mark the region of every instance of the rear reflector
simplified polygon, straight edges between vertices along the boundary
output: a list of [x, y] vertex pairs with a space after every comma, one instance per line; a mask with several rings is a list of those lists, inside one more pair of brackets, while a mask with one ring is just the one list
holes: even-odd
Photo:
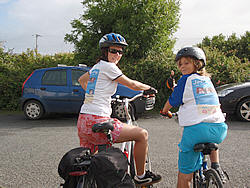
[[70, 172], [69, 175], [72, 176], [77, 176], [86, 175], [87, 173], [87, 171], [73, 171], [75, 172]]

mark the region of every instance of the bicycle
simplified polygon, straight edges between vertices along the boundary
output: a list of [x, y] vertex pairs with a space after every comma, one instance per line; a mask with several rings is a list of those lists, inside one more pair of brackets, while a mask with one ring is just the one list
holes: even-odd
[[[120, 98], [120, 96], [117, 96], [114, 100], [113, 98], [113, 102], [118, 102], [122, 104], [123, 104], [125, 115], [126, 123], [130, 125], [137, 126], [138, 126], [137, 122], [135, 121], [134, 112], [129, 109], [130, 102], [134, 101], [135, 100], [139, 97], [143, 96], [143, 93], [139, 94], [130, 99], [128, 98]], [[120, 148], [126, 155], [128, 158], [129, 163], [128, 170], [129, 174], [133, 179], [136, 174], [136, 172], [134, 158], [133, 152], [132, 152], [134, 148], [134, 141], [130, 141], [128, 142], [124, 142]], [[151, 161], [149, 156], [149, 152], [148, 152], [146, 162], [146, 166], [147, 170], [151, 171], [152, 167], [151, 166]], [[141, 188], [151, 188], [154, 186], [152, 185], [149, 185], [145, 186], [141, 186]], [[154, 101], [155, 99], [153, 95], [149, 95], [147, 96], [153, 98], [152, 100]], [[150, 103], [149, 105], [151, 109], [152, 108], [152, 104]], [[147, 108], [147, 107], [148, 106], [144, 107]], [[149, 147], [148, 150], [149, 151]]]
[[[97, 188], [96, 183], [92, 175], [88, 173], [91, 165], [91, 159], [95, 154], [90, 152], [89, 148], [85, 148], [79, 157], [75, 159], [74, 169], [78, 169], [69, 173], [70, 176], [75, 176], [77, 183], [76, 188]], [[93, 125], [92, 130], [94, 132], [100, 132], [105, 133], [107, 137], [109, 142], [108, 144], [97, 145], [98, 148], [98, 152], [105, 150], [109, 147], [114, 144], [111, 132], [114, 128], [112, 119], [104, 122], [95, 124]], [[127, 170], [132, 179], [133, 179], [136, 174], [133, 151], [134, 147], [134, 141], [129, 141], [127, 142], [123, 142], [120, 147], [120, 150], [125, 154], [129, 161], [128, 170]], [[131, 98], [122, 98], [118, 96], [114, 99], [112, 99], [112, 102], [118, 102], [122, 104], [124, 108], [126, 119], [126, 123], [130, 125], [139, 126], [135, 121], [134, 113], [129, 113], [129, 103], [140, 97], [145, 95], [141, 93]], [[151, 171], [151, 162], [148, 154], [147, 157], [147, 162], [146, 160], [147, 169]], [[148, 185], [146, 186], [141, 186], [141, 188], [152, 188], [154, 185]], [[149, 95], [146, 97], [153, 97], [155, 96]]]
[[[216, 170], [208, 167], [208, 156], [206, 155], [210, 155], [212, 151], [214, 151], [218, 149], [218, 144], [214, 143], [197, 143], [199, 144], [195, 144], [194, 148], [193, 148], [195, 152], [201, 152], [202, 156], [202, 164], [200, 169], [196, 170], [193, 174], [193, 188], [213, 188], [211, 187], [218, 188], [223, 188], [223, 183], [221, 178]], [[172, 113], [169, 111], [166, 113], [164, 113], [160, 112], [160, 113], [164, 118], [169, 117], [167, 118], [177, 117], [178, 119], [178, 112], [174, 113]], [[228, 180], [229, 180], [229, 178], [226, 172], [224, 171], [225, 174]]]
[[194, 151], [197, 152], [201, 152], [203, 157], [202, 164], [201, 168], [193, 173], [193, 188], [209, 188], [207, 187], [213, 188], [211, 187], [219, 188], [223, 188], [223, 184], [221, 179], [219, 175], [215, 169], [209, 168], [208, 169], [207, 160], [207, 155], [211, 154], [211, 151], [216, 150], [218, 149], [218, 145], [215, 143], [199, 143], [194, 146]]

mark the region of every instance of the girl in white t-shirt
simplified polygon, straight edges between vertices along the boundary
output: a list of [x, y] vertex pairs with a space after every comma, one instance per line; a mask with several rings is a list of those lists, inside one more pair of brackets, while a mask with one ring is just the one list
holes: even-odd
[[[219, 144], [224, 140], [227, 134], [227, 128], [228, 128], [221, 110], [219, 100], [215, 89], [209, 77], [209, 74], [205, 71], [206, 59], [205, 54], [202, 49], [195, 47], [185, 47], [178, 52], [175, 59], [179, 69], [183, 75], [178, 82], [178, 83], [173, 92], [165, 104], [160, 113], [165, 116], [173, 106], [175, 107], [180, 106], [178, 113], [179, 125], [184, 127], [181, 141], [179, 145], [179, 153], [178, 166], [179, 170], [177, 188], [189, 188], [194, 172], [200, 168], [202, 163], [202, 157], [200, 152], [194, 152], [193, 148], [195, 144], [213, 142]], [[219, 174], [224, 182], [226, 181], [226, 177], [219, 164], [219, 157], [218, 150], [212, 152], [210, 156], [211, 162], [211, 167], [215, 169]]]
[[[111, 106], [111, 96], [115, 94], [117, 88], [117, 84], [120, 83], [134, 90], [156, 90], [148, 85], [142, 83], [131, 79], [125, 76], [117, 66], [117, 64], [121, 59], [123, 52], [123, 48], [127, 46], [125, 39], [121, 35], [113, 33], [104, 35], [100, 40], [99, 44], [101, 51], [101, 56], [91, 70], [80, 77], [79, 82], [85, 91], [86, 91], [84, 104], [82, 105], [77, 124], [79, 137], [81, 146], [91, 148], [92, 152], [94, 149], [94, 145], [109, 143], [104, 133], [92, 133], [92, 127], [95, 123], [99, 123], [112, 118], [110, 116], [112, 111]], [[115, 123], [114, 126], [114, 131], [112, 131], [113, 140], [115, 143], [119, 143], [129, 141], [135, 141], [134, 153], [137, 175], [134, 179], [135, 183], [140, 186], [152, 184], [161, 181], [161, 176], [145, 170], [146, 155], [148, 148], [148, 132], [144, 129], [136, 126], [132, 126], [121, 122], [117, 119], [113, 119]]]

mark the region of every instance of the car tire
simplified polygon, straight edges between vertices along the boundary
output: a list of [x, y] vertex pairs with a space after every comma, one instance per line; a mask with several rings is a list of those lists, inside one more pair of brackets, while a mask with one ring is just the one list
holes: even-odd
[[23, 109], [25, 117], [28, 119], [33, 120], [41, 119], [43, 117], [44, 113], [44, 109], [40, 102], [39, 102], [35, 100], [31, 100], [26, 102]]
[[250, 98], [247, 98], [243, 100], [238, 103], [236, 110], [236, 114], [240, 120], [250, 122]]
[[[125, 113], [123, 106], [123, 104], [119, 102], [115, 102], [114, 104], [113, 102], [112, 109], [112, 117], [115, 118], [116, 118], [123, 122], [126, 122], [126, 118]], [[130, 102], [128, 107], [130, 115], [133, 114], [135, 117], [136, 120], [134, 105], [133, 106]]]

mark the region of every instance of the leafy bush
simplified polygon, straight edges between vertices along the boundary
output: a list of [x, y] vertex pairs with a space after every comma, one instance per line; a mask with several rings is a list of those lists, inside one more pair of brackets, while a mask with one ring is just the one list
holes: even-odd
[[225, 56], [229, 57], [234, 56], [238, 57], [243, 63], [245, 62], [249, 62], [250, 58], [250, 50], [249, 46], [250, 40], [250, 32], [248, 31], [246, 31], [246, 32], [243, 36], [237, 37], [235, 33], [234, 32], [231, 36], [227, 37], [221, 34], [214, 36], [210, 39], [209, 37], [205, 37], [202, 41], [202, 43], [198, 45], [204, 47], [209, 47], [212, 49], [217, 49], [222, 52], [223, 52]]
[[[39, 54], [36, 56], [34, 51], [30, 50], [21, 54], [12, 54], [8, 52], [4, 52], [0, 47], [0, 109], [11, 110], [15, 110], [19, 109], [19, 98], [21, 97], [22, 85], [25, 80], [35, 69], [51, 67], [55, 67], [58, 64], [73, 65], [77, 65], [82, 62], [75, 62], [73, 53], [68, 53], [56, 54], [52, 56], [45, 55], [45, 56]], [[150, 85], [158, 90], [159, 92], [156, 99], [156, 108], [162, 108], [164, 104], [171, 92], [166, 86], [166, 81], [169, 76], [171, 70], [175, 70], [175, 78], [177, 82], [181, 75], [177, 69], [172, 52], [162, 53], [151, 51], [146, 58], [136, 61], [132, 59], [123, 58], [119, 65], [124, 74], [131, 78]], [[212, 80], [219, 85], [226, 83], [237, 82], [241, 82], [246, 80], [249, 74], [249, 62], [241, 63], [241, 60], [235, 56], [228, 57], [216, 48], [204, 47], [207, 58], [207, 69], [209, 73], [212, 73]]]
[[224, 54], [225, 53], [220, 51], [216, 48], [205, 47], [203, 48], [206, 54], [207, 58], [207, 64], [206, 68], [209, 73], [211, 73], [213, 82], [216, 86], [228, 83], [241, 82], [246, 81], [249, 73], [249, 62], [243, 63], [242, 63], [240, 59], [233, 55], [229, 57], [228, 57]]
[[166, 82], [170, 75], [170, 71], [173, 70], [177, 73], [177, 77], [181, 76], [180, 75], [177, 70], [172, 54], [168, 56], [162, 54], [152, 53], [145, 59], [141, 60], [137, 62], [124, 63], [120, 65], [120, 67], [125, 75], [132, 79], [137, 80], [144, 83], [149, 85], [157, 89], [158, 90], [158, 94], [156, 96], [156, 108], [162, 108], [164, 104], [171, 92], [166, 86]]

